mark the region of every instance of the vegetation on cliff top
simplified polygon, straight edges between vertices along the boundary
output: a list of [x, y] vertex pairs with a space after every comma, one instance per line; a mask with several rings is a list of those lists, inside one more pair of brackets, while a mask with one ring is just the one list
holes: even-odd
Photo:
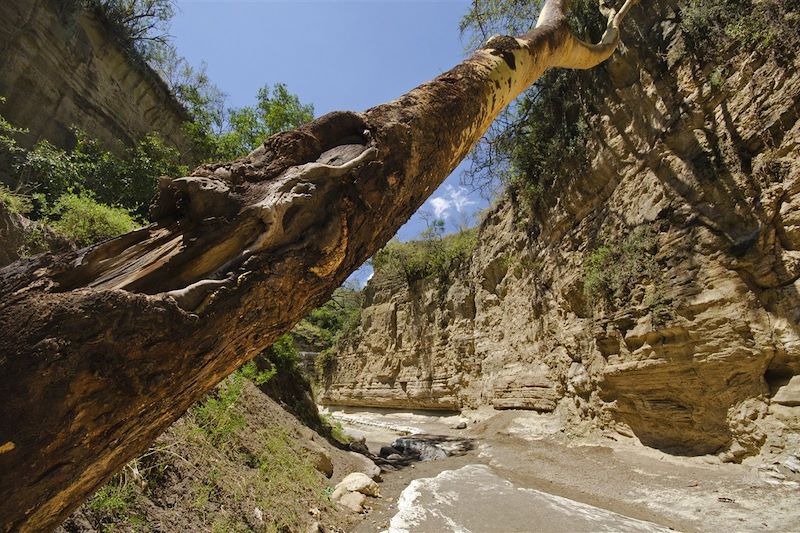
[[401, 275], [410, 283], [435, 276], [445, 282], [449, 275], [471, 256], [477, 242], [477, 228], [471, 228], [447, 235], [443, 235], [444, 227], [443, 221], [436, 221], [422, 233], [421, 239], [407, 242], [391, 241], [373, 256], [372, 263], [375, 272], [384, 276]]

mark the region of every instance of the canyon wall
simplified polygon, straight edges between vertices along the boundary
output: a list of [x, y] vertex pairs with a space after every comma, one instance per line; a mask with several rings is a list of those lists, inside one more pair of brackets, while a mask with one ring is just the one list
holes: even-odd
[[78, 7], [78, 3], [64, 0], [4, 0], [0, 5], [0, 96], [6, 97], [6, 103], [0, 107], [0, 113], [13, 124], [28, 129], [29, 133], [20, 137], [20, 144], [29, 147], [42, 138], [61, 148], [70, 148], [75, 139], [70, 130], [73, 124], [99, 140], [110, 150], [119, 152], [124, 144], [132, 144], [146, 133], [157, 131], [172, 145], [184, 151], [190, 146], [182, 125], [189, 117], [184, 108], [177, 102], [159, 76], [140, 59], [134, 56], [99, 16]]
[[[322, 403], [406, 408], [457, 409], [490, 405], [498, 409], [529, 409], [560, 414], [573, 428], [596, 427], [638, 437], [643, 444], [683, 455], [718, 453], [725, 460], [737, 460], [767, 448], [775, 452], [800, 444], [800, 123], [800, 75], [795, 58], [783, 62], [754, 53], [737, 56], [728, 70], [700, 63], [689, 52], [679, 26], [679, 6], [665, 0], [638, 10], [622, 37], [627, 46], [599, 69], [587, 144], [592, 158], [589, 171], [566, 172], [543, 196], [533, 219], [524, 224], [518, 206], [506, 198], [481, 224], [477, 247], [470, 261], [447, 278], [409, 282], [401, 276], [376, 274], [368, 285], [360, 328], [341, 349], [321, 393]], [[613, 283], [614, 291], [592, 292], [591, 278]]]

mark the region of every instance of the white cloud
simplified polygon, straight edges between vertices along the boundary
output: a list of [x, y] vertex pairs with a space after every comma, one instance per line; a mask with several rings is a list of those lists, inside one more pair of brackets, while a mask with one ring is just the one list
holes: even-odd
[[433, 197], [430, 201], [434, 211], [435, 218], [447, 218], [447, 212], [450, 208], [452, 204], [450, 201], [442, 197]]
[[436, 196], [430, 199], [430, 203], [433, 208], [435, 217], [438, 218], [447, 218], [449, 214], [450, 209], [453, 208], [460, 213], [467, 207], [477, 203], [468, 198], [466, 188], [459, 186], [458, 189], [449, 184], [445, 186], [446, 192], [446, 196]]

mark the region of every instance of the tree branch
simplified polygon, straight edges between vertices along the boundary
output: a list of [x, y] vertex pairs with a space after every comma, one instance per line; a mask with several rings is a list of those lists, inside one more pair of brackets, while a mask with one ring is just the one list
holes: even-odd
[[601, 49], [585, 49], [569, 32], [564, 14], [568, 0], [549, 0], [545, 5], [538, 25], [522, 37], [494, 37], [461, 64], [395, 100], [360, 113], [340, 112], [328, 114], [295, 130], [273, 135], [249, 155], [228, 163], [201, 166], [186, 178], [162, 179], [151, 211], [152, 225], [83, 250], [58, 255], [50, 254], [19, 261], [0, 271], [0, 510], [3, 531], [52, 529], [117, 470], [148, 447], [157, 436], [221, 380], [272, 343], [310, 311], [324, 302], [346, 277], [387, 242], [480, 140], [499, 113], [550, 66], [588, 67], [612, 52], [618, 40], [618, 27], [632, 0], [611, 18]]

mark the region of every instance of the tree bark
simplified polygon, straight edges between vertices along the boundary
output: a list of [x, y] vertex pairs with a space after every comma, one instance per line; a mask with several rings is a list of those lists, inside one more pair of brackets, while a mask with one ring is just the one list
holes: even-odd
[[619, 23], [633, 0], [609, 15], [608, 31], [599, 45], [585, 44], [570, 33], [565, 22], [568, 0], [549, 0], [534, 29], [520, 38], [494, 37], [465, 62], [397, 99], [362, 113], [340, 112], [328, 114], [301, 128], [273, 136], [251, 154], [231, 163], [201, 166], [189, 177], [162, 181], [147, 227], [77, 252], [44, 255], [15, 263], [0, 271], [0, 520], [3, 530], [51, 530], [117, 470], [141, 452], [194, 402], [329, 297], [348, 275], [385, 244], [469, 152], [500, 111], [550, 67], [590, 68], [610, 56], [617, 45]]

